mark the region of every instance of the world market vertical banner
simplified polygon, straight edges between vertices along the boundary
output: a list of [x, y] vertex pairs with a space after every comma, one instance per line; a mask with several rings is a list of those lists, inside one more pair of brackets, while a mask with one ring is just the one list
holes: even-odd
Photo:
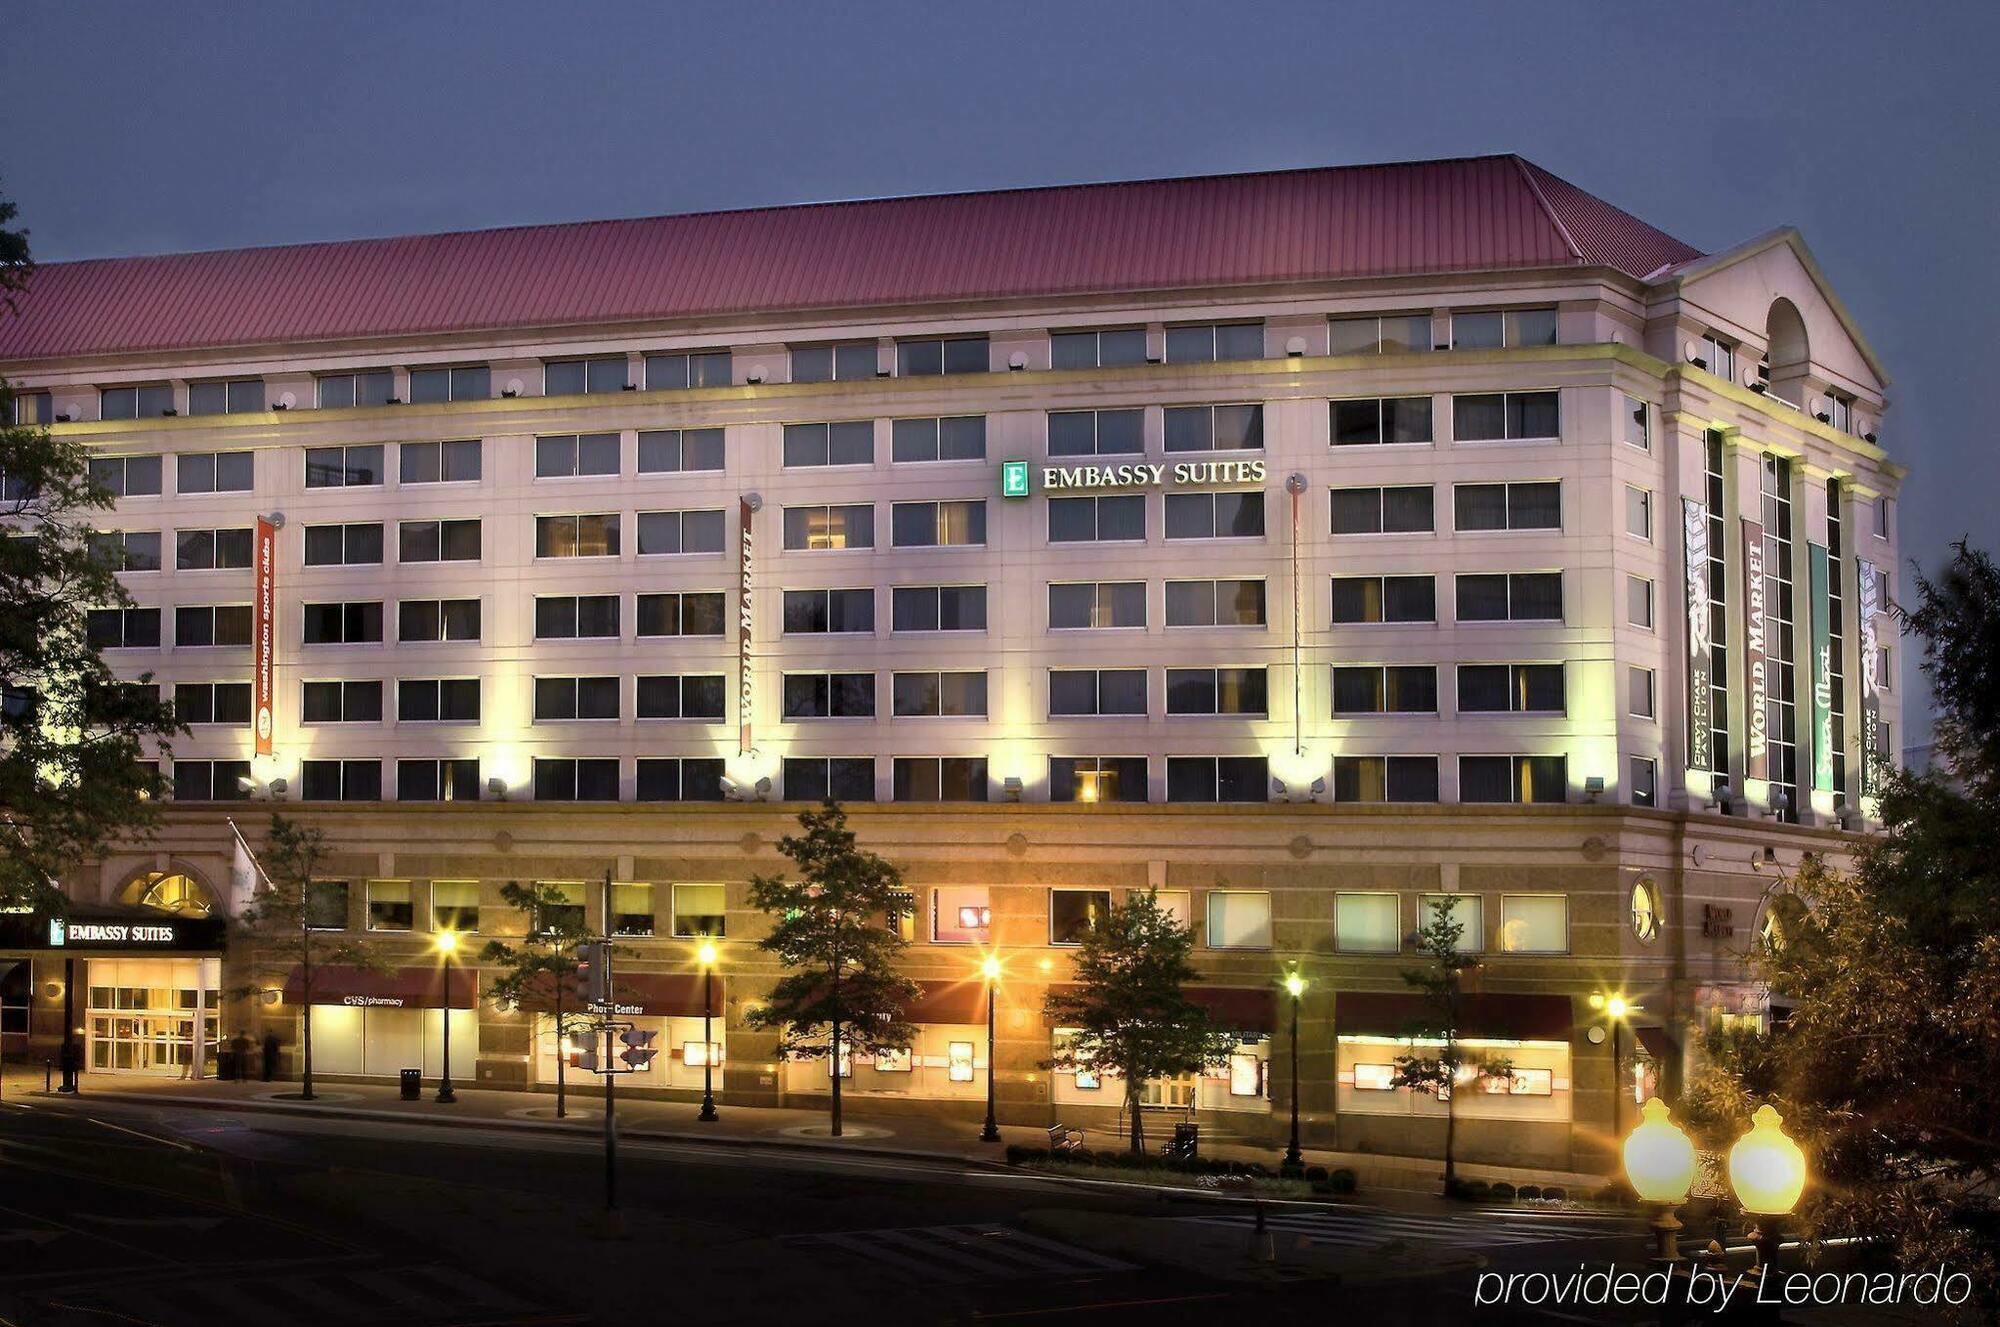
[[1830, 793], [1834, 788], [1833, 714], [1830, 577], [1830, 557], [1828, 547], [1808, 542], [1808, 556], [1812, 666], [1812, 733], [1813, 789]]
[[1705, 503], [1683, 497], [1685, 619], [1687, 643], [1688, 686], [1686, 765], [1691, 770], [1709, 770], [1712, 766], [1712, 664], [1711, 603], [1707, 580], [1709, 559], [1709, 515]]
[[1746, 749], [1745, 780], [1766, 780], [1769, 776], [1769, 697], [1770, 677], [1768, 592], [1765, 533], [1761, 522], [1741, 519], [1744, 578], [1745, 626], [1744, 673], [1746, 682], [1745, 717]]
[[760, 504], [754, 495], [742, 497], [739, 503], [740, 535], [739, 571], [739, 646], [738, 669], [739, 755], [749, 755], [753, 749], [752, 705], [753, 683], [751, 660], [754, 578], [754, 515]]
[[1879, 795], [1881, 732], [1880, 684], [1876, 618], [1884, 609], [1880, 570], [1868, 561], [1857, 559], [1858, 605], [1862, 686], [1861, 693], [1862, 795], [1869, 796]]
[[275, 525], [269, 520], [259, 516], [255, 524], [253, 548], [254, 587], [253, 592], [253, 722], [255, 738], [254, 754], [269, 757], [273, 751], [274, 714], [275, 568]]

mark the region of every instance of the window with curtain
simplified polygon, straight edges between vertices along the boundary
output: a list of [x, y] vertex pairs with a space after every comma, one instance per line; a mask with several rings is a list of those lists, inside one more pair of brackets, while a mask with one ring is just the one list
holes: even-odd
[[1268, 949], [1271, 945], [1271, 894], [1265, 891], [1227, 891], [1213, 890], [1206, 895], [1207, 927], [1207, 947], [1212, 948]]
[[1336, 944], [1339, 951], [1345, 953], [1395, 953], [1401, 949], [1400, 898], [1394, 893], [1338, 892], [1336, 896]]
[[1499, 922], [1495, 935], [1495, 949], [1508, 953], [1567, 953], [1569, 948], [1568, 929], [1568, 899], [1562, 895], [1503, 895], [1500, 901]]

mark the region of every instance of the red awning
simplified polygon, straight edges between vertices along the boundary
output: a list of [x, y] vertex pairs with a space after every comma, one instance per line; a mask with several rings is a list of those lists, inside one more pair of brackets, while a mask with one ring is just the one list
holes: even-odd
[[[1461, 997], [1461, 1035], [1511, 1040], [1569, 1041], [1574, 1023], [1569, 996], [1542, 994], [1470, 993]], [[1413, 1026], [1432, 1020], [1426, 997], [1414, 992], [1342, 992], [1335, 996], [1335, 1022], [1341, 1035], [1407, 1036]]]
[[1679, 1050], [1663, 1028], [1651, 1026], [1635, 1026], [1633, 1030], [1639, 1044], [1654, 1061], [1664, 1064], [1678, 1061]]
[[[704, 1010], [704, 981], [700, 973], [616, 973], [614, 993], [617, 1014], [628, 1016], [669, 1016], [702, 1017]], [[520, 1008], [535, 1012], [552, 1012], [555, 1007], [551, 984], [544, 980], [531, 984], [519, 1003]], [[715, 980], [713, 1014], [719, 1018], [724, 1014], [726, 977], [718, 974]], [[565, 995], [564, 1007], [566, 1013], [583, 1013], [583, 1004], [572, 995]]]
[[[906, 1012], [906, 1021], [919, 1024], [983, 1024], [987, 1016], [985, 982], [978, 978], [967, 978], [958, 981], [922, 980], [917, 983], [921, 990], [919, 998], [911, 1003]], [[999, 1006], [1004, 1009], [1010, 1002], [1004, 988], [999, 994]]]
[[[313, 970], [311, 1004], [396, 1008], [473, 1008], [477, 1002], [475, 973], [458, 966], [447, 971], [442, 965], [374, 970], [342, 965], [316, 965]], [[307, 996], [303, 965], [294, 967], [286, 980], [283, 997], [287, 1003], [305, 1003]]]
[[[1185, 992], [1190, 1001], [1202, 1007], [1218, 1028], [1239, 1034], [1252, 1033], [1262, 1036], [1270, 1035], [1274, 1028], [1275, 989], [1260, 987], [1246, 988], [1188, 987]], [[1056, 984], [1048, 988], [1049, 994], [1072, 993], [1080, 988], [1073, 984]], [[1045, 1024], [1055, 1027], [1055, 1021], [1045, 1016]]]

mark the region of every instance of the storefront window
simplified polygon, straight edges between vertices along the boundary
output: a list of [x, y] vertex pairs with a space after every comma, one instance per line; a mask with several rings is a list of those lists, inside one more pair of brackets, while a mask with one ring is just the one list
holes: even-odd
[[1500, 904], [1500, 919], [1496, 934], [1496, 949], [1510, 953], [1564, 953], [1568, 951], [1567, 914], [1567, 898], [1561, 895], [1503, 895]]
[[963, 1041], [948, 1042], [948, 1080], [952, 1082], [971, 1082], [974, 1078], [974, 1043]]
[[991, 912], [988, 889], [983, 886], [938, 887], [933, 894], [932, 942], [942, 944], [970, 944], [986, 942], [990, 933]]
[[1241, 948], [1268, 949], [1271, 944], [1271, 894], [1263, 891], [1212, 891], [1207, 894], [1207, 945], [1211, 948]]
[[372, 931], [407, 931], [413, 928], [413, 907], [410, 883], [406, 881], [378, 881], [368, 882], [368, 929]]
[[704, 936], [721, 937], [725, 934], [726, 916], [726, 886], [719, 884], [677, 884], [673, 886], [674, 935], [684, 937]]
[[711, 1065], [720, 1066], [723, 1062], [723, 1052], [721, 1043], [694, 1041], [683, 1043], [682, 1055], [683, 1063], [689, 1068], [700, 1068]]
[[648, 883], [614, 883], [612, 891], [612, 910], [611, 933], [618, 936], [651, 936], [655, 933], [654, 887]]
[[1105, 918], [1111, 908], [1109, 891], [1053, 888], [1050, 892], [1050, 943], [1054, 945], [1080, 945], [1087, 933]]
[[475, 881], [433, 881], [431, 885], [433, 930], [438, 932], [475, 933], [479, 928], [479, 884]]

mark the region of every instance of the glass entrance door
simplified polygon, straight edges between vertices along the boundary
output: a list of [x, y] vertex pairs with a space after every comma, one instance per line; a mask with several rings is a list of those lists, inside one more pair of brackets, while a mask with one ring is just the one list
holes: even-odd
[[90, 960], [88, 972], [88, 1003], [89, 1065], [92, 1070], [174, 1076], [187, 1075], [193, 1061], [197, 1015], [202, 1019], [205, 1057], [212, 1066], [220, 1027], [219, 963], [215, 960], [97, 960]]

